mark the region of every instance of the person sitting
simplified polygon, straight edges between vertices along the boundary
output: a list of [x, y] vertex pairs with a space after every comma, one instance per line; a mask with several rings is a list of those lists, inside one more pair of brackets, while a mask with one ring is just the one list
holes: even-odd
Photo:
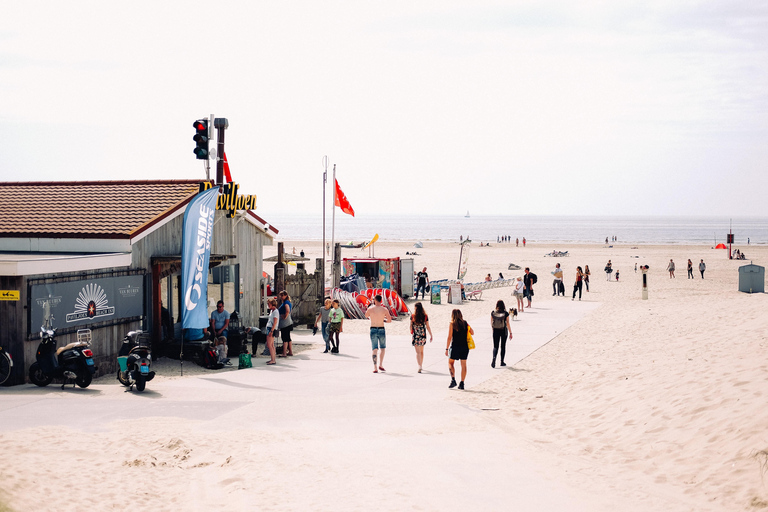
[[488, 282], [492, 281], [491, 275], [489, 274], [488, 273], [485, 279], [486, 282]]
[[222, 364], [229, 364], [230, 360], [227, 356], [228, 349], [227, 342], [227, 338], [223, 336], [219, 336], [214, 342], [214, 349], [216, 350], [218, 357], [218, 362]]
[[210, 322], [210, 330], [212, 338], [215, 340], [220, 337], [225, 337], [225, 343], [228, 333], [228, 329], [230, 318], [230, 314], [224, 308], [224, 302], [220, 299], [217, 303], [217, 309], [211, 313]]

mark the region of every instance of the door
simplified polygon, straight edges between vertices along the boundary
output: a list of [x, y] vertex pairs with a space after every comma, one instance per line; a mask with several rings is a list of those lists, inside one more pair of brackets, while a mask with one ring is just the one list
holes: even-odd
[[414, 294], [414, 259], [400, 259], [400, 274], [401, 298], [411, 298]]

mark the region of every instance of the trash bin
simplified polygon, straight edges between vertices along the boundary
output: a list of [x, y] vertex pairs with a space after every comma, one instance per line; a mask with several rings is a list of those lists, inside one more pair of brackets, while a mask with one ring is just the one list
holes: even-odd
[[765, 268], [758, 265], [750, 264], [739, 267], [739, 291], [749, 293], [764, 293], [765, 273]]

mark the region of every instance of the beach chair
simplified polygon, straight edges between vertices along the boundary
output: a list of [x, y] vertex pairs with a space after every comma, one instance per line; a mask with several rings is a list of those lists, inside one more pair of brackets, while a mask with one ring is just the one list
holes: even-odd
[[473, 290], [475, 291], [467, 292], [466, 295], [466, 299], [469, 300], [480, 300], [482, 297], [482, 291], [480, 290]]

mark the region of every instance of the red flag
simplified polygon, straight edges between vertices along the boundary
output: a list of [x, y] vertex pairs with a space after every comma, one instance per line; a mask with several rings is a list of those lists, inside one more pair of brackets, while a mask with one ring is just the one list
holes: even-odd
[[335, 180], [335, 206], [338, 206], [343, 212], [348, 214], [354, 217], [354, 210], [344, 194], [340, 188], [337, 180]]
[[230, 170], [225, 152], [222, 152], [223, 156], [223, 170], [224, 176], [227, 182], [229, 183], [233, 181], [231, 175]]

